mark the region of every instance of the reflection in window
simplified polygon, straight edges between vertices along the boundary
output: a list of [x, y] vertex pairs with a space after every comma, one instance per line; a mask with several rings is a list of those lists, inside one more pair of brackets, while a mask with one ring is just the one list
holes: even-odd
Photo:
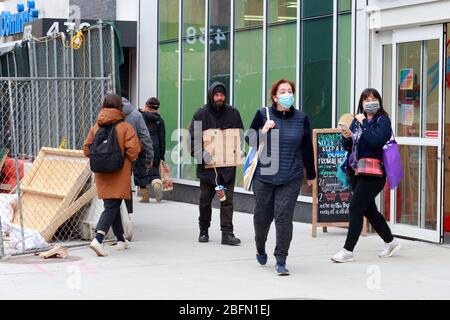
[[344, 114], [351, 112], [353, 112], [351, 102], [351, 30], [351, 13], [346, 13], [344, 14], [339, 14], [338, 19], [338, 32], [337, 73], [337, 113], [336, 122]]
[[279, 23], [293, 21], [297, 21], [297, 11], [298, 1], [288, 0], [268, 0], [269, 10], [269, 24], [275, 23]]
[[[204, 27], [205, 21], [205, 2], [202, 0], [183, 0], [183, 29], [187, 33], [185, 38], [182, 43], [182, 84], [181, 88], [182, 96], [182, 129], [188, 129], [194, 113], [204, 105], [206, 92], [205, 91], [205, 31]], [[195, 165], [190, 155], [189, 150], [188, 139], [183, 139], [183, 146], [181, 179], [196, 180]]]
[[[303, 93], [302, 108], [308, 115], [311, 121], [312, 128], [329, 128], [331, 123], [332, 105], [332, 67], [333, 41], [332, 37], [333, 25], [333, 18], [332, 16], [323, 18], [303, 21], [302, 36], [303, 59], [302, 63], [303, 67], [302, 81], [303, 85]], [[316, 40], [321, 38], [321, 42]]]
[[[209, 71], [209, 82], [210, 86], [214, 82], [218, 81], [225, 84], [228, 94], [230, 91], [230, 19], [231, 0], [210, 0], [210, 39], [209, 46], [210, 50]], [[227, 95], [227, 103], [231, 98]]]
[[292, 41], [297, 38], [297, 24], [296, 20], [297, 12], [297, 1], [275, 0], [271, 0], [269, 9], [270, 21], [268, 28], [267, 63], [267, 103], [272, 103], [269, 94], [271, 84], [281, 78], [285, 78], [296, 82], [296, 53], [297, 55], [296, 41]]
[[263, 16], [263, 0], [235, 0], [236, 12], [236, 29], [240, 29], [242, 28], [263, 26], [264, 17]]
[[179, 75], [178, 70], [178, 60], [179, 56], [178, 43], [179, 21], [178, 8], [179, 0], [168, 0], [159, 2], [159, 37], [160, 41], [159, 46], [158, 90], [158, 98], [161, 103], [160, 113], [165, 122], [166, 130], [166, 151], [165, 160], [171, 168], [173, 177], [178, 177], [178, 166], [176, 162], [172, 161], [171, 151], [175, 149], [177, 145], [177, 141], [172, 141], [171, 136], [178, 128], [178, 79]]
[[396, 223], [405, 224], [415, 226], [423, 229], [436, 230], [437, 226], [436, 218], [437, 216], [437, 203], [436, 199], [437, 189], [437, 147], [404, 146], [400, 146], [401, 155], [405, 172], [404, 178], [400, 184], [396, 192], [397, 213], [396, 214]]
[[159, 1], [159, 22], [160, 20], [159, 29], [159, 40], [162, 41], [176, 39], [178, 38], [179, 26], [179, 0], [166, 0], [164, 1]]

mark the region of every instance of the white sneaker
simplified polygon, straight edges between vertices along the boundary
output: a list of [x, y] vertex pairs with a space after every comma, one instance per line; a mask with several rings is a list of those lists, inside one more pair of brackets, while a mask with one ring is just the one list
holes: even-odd
[[394, 240], [390, 243], [385, 243], [385, 245], [384, 250], [379, 253], [378, 256], [381, 258], [392, 257], [394, 253], [398, 251], [401, 247], [401, 245], [395, 240]]
[[351, 252], [343, 248], [342, 250], [337, 253], [332, 257], [331, 258], [332, 261], [339, 263], [351, 262], [354, 261], [354, 257], [353, 252]]
[[116, 250], [117, 249], [119, 251], [123, 251], [127, 249], [129, 249], [130, 245], [129, 246], [129, 241], [127, 240], [124, 241], [126, 242], [120, 242], [122, 241], [117, 242]]
[[90, 247], [97, 255], [97, 256], [102, 257], [107, 256], [107, 255], [104, 248], [103, 244], [99, 243], [97, 239], [93, 238], [95, 239], [91, 242]]

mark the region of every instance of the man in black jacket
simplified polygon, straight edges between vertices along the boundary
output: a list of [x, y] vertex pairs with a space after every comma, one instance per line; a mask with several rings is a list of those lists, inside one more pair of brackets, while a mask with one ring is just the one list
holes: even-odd
[[200, 231], [199, 242], [209, 242], [209, 237], [208, 230], [210, 226], [212, 210], [211, 203], [216, 193], [215, 188], [217, 184], [222, 185], [226, 188], [225, 194], [227, 199], [221, 203], [220, 214], [222, 237], [222, 244], [229, 245], [238, 245], [242, 242], [234, 236], [232, 219], [233, 217], [233, 197], [236, 173], [236, 167], [217, 168], [217, 180], [215, 168], [209, 169], [205, 169], [205, 164], [211, 163], [211, 156], [204, 150], [203, 143], [203, 131], [210, 129], [241, 129], [241, 142], [243, 134], [243, 124], [238, 110], [225, 103], [226, 99], [226, 88], [221, 82], [215, 82], [208, 91], [208, 103], [197, 111], [194, 115], [190, 126], [191, 148], [191, 155], [198, 161], [197, 172], [197, 176], [200, 180], [200, 187], [199, 212], [200, 210], [199, 223]]

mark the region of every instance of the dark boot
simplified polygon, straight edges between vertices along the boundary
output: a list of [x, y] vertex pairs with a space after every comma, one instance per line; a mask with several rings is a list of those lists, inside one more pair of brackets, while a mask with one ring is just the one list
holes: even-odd
[[200, 229], [200, 234], [198, 240], [201, 243], [205, 243], [209, 242], [209, 238], [208, 229]]
[[233, 233], [231, 232], [222, 232], [222, 242], [220, 242], [224, 245], [238, 246], [241, 242], [241, 240], [235, 237]]

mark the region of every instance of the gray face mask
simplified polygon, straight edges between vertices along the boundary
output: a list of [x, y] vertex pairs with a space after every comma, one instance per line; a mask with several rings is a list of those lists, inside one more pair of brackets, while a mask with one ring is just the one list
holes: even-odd
[[380, 110], [380, 106], [379, 102], [372, 102], [364, 104], [363, 109], [364, 107], [364, 112], [366, 112], [368, 114], [374, 115]]

